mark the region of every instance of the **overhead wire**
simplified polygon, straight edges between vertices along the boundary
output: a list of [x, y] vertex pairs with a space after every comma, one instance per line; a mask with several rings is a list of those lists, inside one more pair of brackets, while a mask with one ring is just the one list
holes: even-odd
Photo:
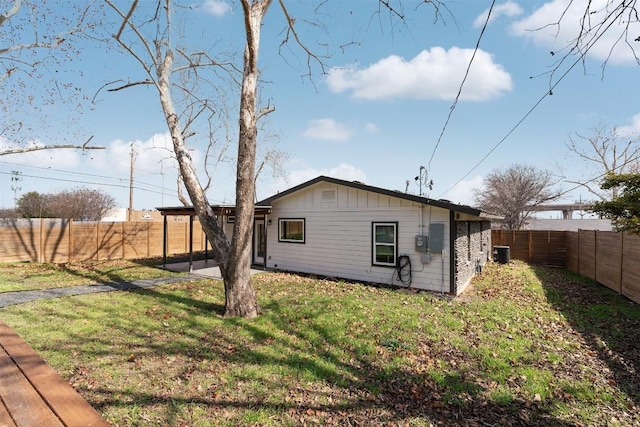
[[[83, 172], [72, 171], [68, 170], [63, 170], [47, 167], [28, 165], [16, 163], [6, 162], [0, 162], [0, 164], [8, 165], [13, 167], [20, 168], [29, 168], [38, 169], [65, 174], [85, 176], [95, 178], [112, 180], [120, 182], [126, 181], [128, 182], [130, 178], [117, 177], [105, 175], [92, 174]], [[159, 185], [149, 183], [143, 181], [137, 180], [137, 183], [153, 188], [156, 188], [161, 190], [166, 189]], [[70, 182], [75, 182], [82, 183], [85, 181], [79, 181], [67, 180]], [[45, 179], [53, 179], [55, 178], [38, 177]]]
[[[122, 188], [129, 188], [129, 184], [127, 183], [118, 184], [102, 182], [91, 182], [68, 179], [62, 178], [41, 176], [25, 174], [19, 175], [22, 177], [48, 180], [62, 182], [67, 182], [91, 185], [104, 186]], [[161, 191], [144, 188], [133, 185], [134, 189], [153, 193], [158, 194], [163, 194]], [[12, 172], [0, 172], [0, 174], [7, 175], [12, 175]], [[178, 194], [170, 190], [166, 191]]]
[[624, 8], [616, 17], [616, 19], [612, 19], [604, 29], [590, 40], [585, 49], [583, 49], [578, 57], [545, 93], [501, 139], [464, 175], [437, 197], [441, 197], [447, 193], [459, 184], [484, 162], [534, 111], [542, 102], [547, 97], [552, 95], [553, 91], [568, 74], [578, 63], [582, 62], [589, 51], [595, 44], [609, 29], [620, 16]]
[[456, 96], [450, 108], [446, 119], [435, 146], [433, 150], [427, 165], [427, 171], [430, 171], [432, 161], [444, 135], [445, 131], [447, 128], [453, 113], [456, 107], [469, 74], [471, 66], [479, 49], [480, 43], [487, 27], [495, 4], [495, 0], [493, 0], [487, 14], [486, 20], [478, 37], [472, 56], [469, 61], [462, 81], [460, 85]]

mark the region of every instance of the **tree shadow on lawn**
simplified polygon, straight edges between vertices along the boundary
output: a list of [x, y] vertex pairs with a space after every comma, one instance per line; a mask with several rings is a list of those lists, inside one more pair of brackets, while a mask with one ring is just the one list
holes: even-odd
[[640, 406], [640, 306], [632, 301], [596, 282], [563, 269], [536, 267], [532, 268], [542, 284], [548, 301], [557, 309], [580, 335], [591, 351], [609, 369], [610, 382], [614, 382], [619, 388], [631, 398], [636, 406]]
[[[160, 359], [178, 358], [183, 365], [169, 369], [150, 381], [181, 379], [177, 389], [153, 390], [153, 386], [142, 383], [137, 387], [119, 384], [107, 388], [95, 383], [90, 387], [80, 379], [76, 380], [78, 387], [99, 410], [107, 413], [111, 410], [164, 406], [161, 423], [178, 424], [184, 413], [175, 413], [176, 406], [203, 407], [209, 418], [215, 420], [220, 412], [233, 411], [236, 417], [229, 420], [242, 424], [243, 412], [267, 411], [279, 422], [298, 424], [319, 422], [325, 425], [374, 425], [412, 420], [452, 426], [496, 425], [525, 426], [530, 425], [567, 426], [574, 425], [552, 416], [553, 402], [530, 402], [515, 398], [503, 403], [488, 399], [479, 385], [462, 370], [444, 372], [440, 381], [411, 367], [385, 367], [377, 361], [376, 353], [359, 348], [358, 339], [348, 340], [337, 336], [332, 328], [316, 320], [327, 311], [325, 305], [307, 309], [300, 318], [286, 314], [290, 308], [277, 301], [264, 303], [260, 319], [252, 321], [235, 318], [222, 318], [223, 305], [165, 291], [146, 289], [137, 292], [154, 306], [189, 311], [180, 321], [180, 329], [167, 332], [172, 338], [157, 339], [132, 328], [129, 332], [140, 344], [118, 348], [119, 354], [92, 354], [93, 358], [107, 356], [129, 362], [127, 366], [132, 376], [148, 368], [143, 364], [153, 355]], [[233, 393], [216, 379], [210, 387], [196, 392], [181, 385], [199, 377], [211, 376], [214, 371], [202, 371], [203, 360], [207, 366], [220, 364], [229, 369], [252, 367], [272, 374], [231, 373], [239, 383], [259, 382], [262, 394], [249, 388]], [[89, 337], [79, 335], [71, 338], [69, 342], [94, 340], [97, 348], [110, 344], [108, 335]], [[220, 316], [219, 328], [211, 331], [201, 316]], [[278, 401], [269, 395], [273, 391], [283, 394]], [[280, 378], [276, 372], [285, 372], [295, 378]], [[224, 389], [219, 396], [213, 392], [217, 384]], [[225, 375], [227, 371], [215, 371], [219, 375]], [[158, 320], [163, 319], [162, 313], [158, 313]]]

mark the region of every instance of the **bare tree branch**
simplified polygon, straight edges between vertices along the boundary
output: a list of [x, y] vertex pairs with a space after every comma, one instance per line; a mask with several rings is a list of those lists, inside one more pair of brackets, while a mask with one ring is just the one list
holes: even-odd
[[114, 88], [108, 89], [109, 92], [114, 92], [129, 88], [134, 86], [141, 85], [152, 85], [155, 83], [152, 81], [147, 79], [142, 81], [128, 83], [124, 85]]
[[[640, 134], [621, 134], [619, 128], [601, 123], [590, 130], [590, 134], [585, 135], [576, 132], [576, 138], [569, 136], [569, 142], [565, 144], [568, 150], [573, 153], [587, 165], [596, 168], [599, 173], [604, 174], [609, 172], [618, 173], [624, 173], [633, 169], [638, 164], [637, 159], [640, 155]], [[599, 184], [587, 179], [574, 179], [566, 181], [582, 186], [602, 200], [615, 198], [619, 190], [615, 187], [611, 187], [608, 191], [604, 191], [600, 188]]]
[[24, 147], [13, 149], [8, 149], [0, 151], [0, 156], [10, 155], [15, 154], [23, 154], [25, 153], [39, 151], [55, 149], [69, 149], [90, 150], [99, 150], [104, 149], [107, 147], [99, 146], [87, 146], [86, 143], [82, 145], [65, 144], [61, 145], [46, 145], [40, 146]]
[[127, 25], [130, 18], [138, 4], [138, 0], [134, 0], [128, 13], [123, 18], [123, 20], [119, 29], [115, 36], [116, 39], [119, 39], [126, 25]]

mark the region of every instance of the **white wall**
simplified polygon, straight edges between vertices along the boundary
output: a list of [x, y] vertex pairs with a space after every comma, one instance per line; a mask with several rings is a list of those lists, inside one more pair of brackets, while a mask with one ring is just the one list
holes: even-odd
[[[424, 207], [422, 213], [424, 234], [428, 233], [429, 221], [445, 223], [444, 254], [433, 254], [433, 260], [428, 264], [421, 263], [421, 253], [415, 252], [415, 235], [420, 233], [420, 205], [406, 200], [329, 183], [319, 183], [274, 201], [270, 217], [271, 223], [267, 225], [267, 267], [280, 270], [310, 273], [339, 278], [403, 286], [394, 276], [394, 268], [372, 266], [372, 222], [398, 222], [398, 254], [409, 254], [412, 267], [412, 288], [449, 292], [449, 212], [445, 209]], [[279, 218], [305, 218], [305, 243], [278, 242], [278, 222]]]

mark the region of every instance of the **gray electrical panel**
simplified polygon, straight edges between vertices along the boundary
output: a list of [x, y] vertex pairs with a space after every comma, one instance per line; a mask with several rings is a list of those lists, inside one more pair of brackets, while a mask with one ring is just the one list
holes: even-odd
[[415, 251], [420, 253], [424, 253], [427, 251], [428, 243], [428, 236], [424, 235], [416, 235], [415, 238]]
[[429, 251], [433, 253], [442, 253], [444, 246], [444, 223], [430, 223], [429, 226]]

